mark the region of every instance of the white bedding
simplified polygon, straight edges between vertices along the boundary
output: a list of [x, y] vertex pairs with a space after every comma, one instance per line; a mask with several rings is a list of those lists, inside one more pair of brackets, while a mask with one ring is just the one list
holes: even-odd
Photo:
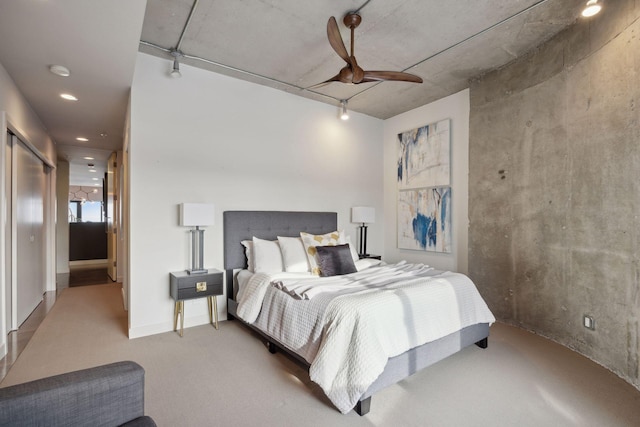
[[[495, 319], [469, 278], [457, 273], [436, 271], [423, 265], [413, 265], [402, 262], [397, 264], [372, 268], [345, 276], [306, 279], [307, 283], [291, 273], [281, 273], [274, 275], [254, 274], [238, 294], [238, 316], [262, 329], [311, 363], [310, 378], [319, 384], [336, 407], [343, 413], [350, 411], [365, 391], [383, 371], [388, 359], [419, 345], [436, 340], [465, 327], [480, 323], [493, 323]], [[278, 286], [300, 294], [295, 298], [272, 285], [272, 281], [280, 282]], [[388, 280], [396, 275], [401, 281]], [[304, 292], [312, 293], [305, 299]]]
[[309, 300], [320, 294], [338, 292], [347, 289], [353, 292], [368, 289], [381, 288], [399, 281], [399, 280], [430, 276], [438, 273], [433, 268], [423, 265], [415, 265], [403, 263], [397, 265], [393, 268], [387, 268], [383, 266], [370, 268], [350, 274], [330, 277], [320, 277], [313, 279], [306, 278], [302, 279], [298, 278], [280, 277], [271, 281], [274, 286], [286, 292], [295, 298]]

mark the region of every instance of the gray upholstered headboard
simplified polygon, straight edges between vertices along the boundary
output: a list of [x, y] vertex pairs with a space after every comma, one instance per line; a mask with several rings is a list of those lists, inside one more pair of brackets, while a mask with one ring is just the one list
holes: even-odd
[[241, 241], [250, 239], [254, 236], [262, 239], [275, 240], [277, 236], [296, 237], [302, 231], [308, 232], [312, 234], [323, 234], [337, 230], [337, 212], [303, 212], [281, 211], [224, 211], [223, 216], [224, 246], [224, 269], [226, 270], [227, 296], [232, 299], [233, 293], [233, 270], [246, 268], [246, 259]]

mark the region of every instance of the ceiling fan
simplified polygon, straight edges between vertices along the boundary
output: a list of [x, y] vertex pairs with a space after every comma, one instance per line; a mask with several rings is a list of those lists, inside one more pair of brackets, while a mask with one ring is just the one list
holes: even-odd
[[356, 13], [349, 13], [344, 17], [343, 22], [351, 31], [351, 54], [348, 53], [341, 36], [336, 20], [333, 16], [329, 18], [327, 26], [327, 34], [330, 44], [334, 50], [347, 64], [337, 75], [319, 84], [314, 86], [315, 87], [332, 82], [340, 82], [350, 84], [357, 84], [369, 82], [384, 81], [399, 81], [419, 83], [423, 82], [422, 78], [408, 73], [392, 71], [375, 71], [363, 70], [358, 64], [354, 55], [354, 30], [358, 27], [361, 22], [361, 16]]

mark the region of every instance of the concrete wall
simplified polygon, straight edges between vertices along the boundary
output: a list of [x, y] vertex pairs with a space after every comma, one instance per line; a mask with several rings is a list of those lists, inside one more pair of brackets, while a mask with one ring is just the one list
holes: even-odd
[[[131, 137], [129, 145], [130, 235], [130, 278], [129, 282], [130, 336], [134, 337], [172, 330], [174, 302], [169, 295], [169, 272], [189, 268], [189, 234], [187, 229], [178, 225], [178, 204], [185, 202], [213, 203], [215, 207], [215, 225], [205, 229], [205, 267], [223, 269], [222, 234], [222, 212], [226, 210], [285, 210], [332, 211], [338, 213], [338, 225], [355, 238], [357, 225], [350, 222], [350, 207], [355, 206], [373, 206], [376, 210], [376, 222], [384, 223], [382, 185], [383, 148], [382, 143], [383, 121], [353, 112], [347, 122], [338, 119], [338, 107], [316, 102], [280, 91], [188, 66], [181, 66], [182, 79], [171, 79], [167, 74], [171, 66], [170, 61], [139, 53], [131, 94]], [[201, 299], [185, 303], [185, 326], [208, 323], [206, 300]], [[370, 251], [380, 254], [384, 246], [383, 227], [370, 229]], [[226, 298], [218, 298], [221, 317], [225, 316]]]
[[[385, 233], [385, 243], [384, 258], [386, 262], [396, 262], [404, 259], [410, 262], [427, 264], [439, 269], [467, 273], [468, 237], [468, 161], [469, 115], [469, 90], [464, 90], [458, 93], [385, 120], [384, 125], [384, 216], [386, 220], [384, 224], [376, 222], [369, 229], [384, 227]], [[451, 167], [453, 248], [451, 253], [439, 253], [398, 249], [397, 208], [398, 185], [397, 180], [398, 144], [397, 135], [405, 131], [433, 123], [444, 119], [451, 119]]]
[[[589, 20], [581, 20], [529, 55], [472, 83], [470, 127], [470, 224], [469, 271], [492, 310], [499, 319], [545, 335], [596, 360], [639, 388], [639, 284], [638, 231], [640, 227], [640, 161], [638, 115], [640, 48], [640, 4], [631, 0], [606, 3], [601, 14]], [[596, 331], [591, 331], [581, 326], [584, 313], [595, 317]]]

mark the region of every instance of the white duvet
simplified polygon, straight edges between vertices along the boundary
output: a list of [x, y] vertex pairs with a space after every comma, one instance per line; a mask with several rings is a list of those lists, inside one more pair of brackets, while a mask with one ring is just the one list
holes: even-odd
[[[388, 359], [417, 346], [436, 340], [465, 327], [480, 323], [494, 323], [495, 319], [470, 279], [462, 274], [436, 271], [423, 265], [413, 265], [402, 262], [397, 264], [372, 268], [353, 274], [328, 278], [303, 279], [285, 274], [273, 275], [255, 274], [238, 295], [238, 316], [250, 323], [254, 323], [260, 313], [264, 298], [269, 288], [278, 287], [288, 292], [286, 298], [298, 298], [300, 304], [313, 304], [314, 300], [325, 301], [318, 321], [322, 321], [321, 338], [311, 357], [310, 378], [320, 385], [333, 404], [343, 413], [349, 412], [367, 389], [383, 371]], [[282, 342], [294, 350], [298, 342]], [[284, 328], [296, 328], [295, 324], [280, 326]], [[296, 337], [299, 333], [287, 333], [283, 335]], [[335, 298], [326, 298], [333, 293], [337, 294]]]

